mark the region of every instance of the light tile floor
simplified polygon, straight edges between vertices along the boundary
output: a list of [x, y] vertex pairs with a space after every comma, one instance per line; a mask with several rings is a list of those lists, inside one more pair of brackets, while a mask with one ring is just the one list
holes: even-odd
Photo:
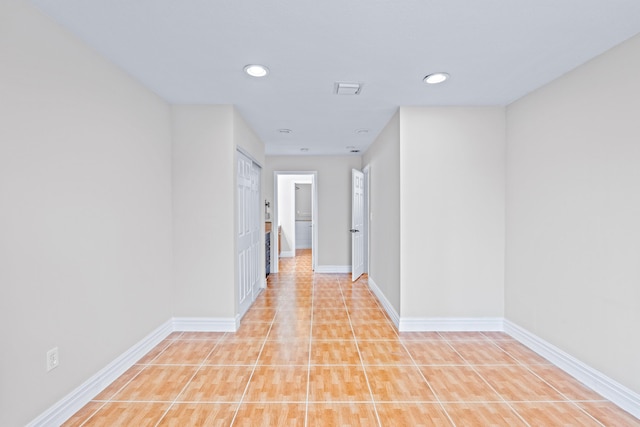
[[238, 333], [173, 333], [69, 420], [64, 426], [451, 426], [640, 426], [640, 421], [592, 391], [504, 333], [398, 333], [367, 286], [366, 277], [352, 284], [349, 275], [312, 274], [309, 251], [301, 251], [298, 257], [282, 260], [279, 274], [269, 276], [268, 286], [245, 316]]

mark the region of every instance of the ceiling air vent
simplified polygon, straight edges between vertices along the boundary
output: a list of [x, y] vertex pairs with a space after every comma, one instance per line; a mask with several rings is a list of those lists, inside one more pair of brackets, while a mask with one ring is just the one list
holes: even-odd
[[356, 83], [336, 82], [335, 85], [335, 93], [339, 95], [357, 95], [360, 93], [362, 86], [360, 83]]

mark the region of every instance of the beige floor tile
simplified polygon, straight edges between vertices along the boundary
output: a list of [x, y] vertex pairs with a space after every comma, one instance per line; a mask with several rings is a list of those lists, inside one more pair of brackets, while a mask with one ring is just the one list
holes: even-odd
[[345, 305], [343, 300], [339, 295], [336, 295], [336, 291], [332, 291], [333, 296], [329, 297], [315, 297], [313, 301], [313, 308], [317, 310], [345, 310]]
[[176, 399], [180, 402], [239, 402], [249, 381], [253, 367], [241, 366], [203, 366], [184, 390]]
[[269, 332], [271, 326], [269, 323], [253, 322], [247, 322], [242, 324], [238, 330], [234, 333], [229, 333], [229, 337], [237, 339], [264, 339]]
[[368, 401], [372, 400], [363, 368], [359, 366], [311, 366], [309, 369], [309, 396], [308, 398], [310, 402], [327, 402]]
[[446, 414], [439, 404], [435, 403], [421, 403], [417, 404], [407, 403], [376, 403], [376, 407], [382, 427], [448, 427], [452, 426], [451, 422]]
[[351, 297], [345, 299], [345, 304], [351, 315], [355, 314], [360, 310], [368, 310], [377, 311], [380, 316], [381, 314], [384, 319], [386, 316], [382, 310], [380, 305], [376, 299], [370, 298], [355, 298]]
[[375, 402], [382, 401], [386, 402], [395, 401], [413, 401], [434, 402], [437, 400], [426, 381], [422, 377], [417, 367], [413, 366], [366, 366], [365, 369]]
[[413, 360], [401, 342], [397, 340], [395, 341], [358, 341], [358, 345], [362, 359], [363, 364], [368, 365], [390, 365], [388, 364], [414, 365]]
[[175, 339], [184, 340], [208, 340], [217, 341], [225, 336], [226, 332], [183, 332]]
[[114, 400], [125, 401], [170, 401], [174, 399], [191, 379], [197, 370], [197, 366], [177, 366], [155, 365], [148, 365], [119, 392], [113, 398]]
[[165, 339], [151, 350], [147, 354], [137, 361], [138, 364], [145, 364], [150, 363], [168, 347], [174, 342], [174, 339]]
[[440, 401], [451, 402], [466, 402], [481, 401], [490, 402], [494, 401], [498, 402], [502, 401], [501, 397], [469, 366], [421, 366], [420, 369]]
[[308, 427], [325, 427], [334, 426], [363, 427], [372, 427], [378, 425], [378, 421], [373, 404], [353, 403], [335, 403], [329, 404], [315, 403], [308, 406]]
[[309, 362], [309, 348], [310, 344], [309, 340], [303, 339], [296, 340], [270, 340], [265, 342], [262, 352], [257, 363], [264, 365], [303, 365], [307, 366]]
[[268, 336], [267, 335], [267, 340], [296, 340], [301, 339], [308, 340], [311, 333], [311, 322], [300, 321], [295, 323], [287, 322], [274, 322], [274, 323]]
[[289, 403], [249, 403], [247, 404], [242, 404], [239, 409], [234, 422], [234, 427], [274, 426], [291, 427], [303, 427], [305, 424], [306, 409], [305, 404]]
[[359, 324], [380, 323], [389, 324], [388, 318], [381, 309], [377, 308], [358, 308], [354, 309], [350, 308], [349, 313], [351, 321], [355, 324]]
[[496, 345], [497, 345], [520, 363], [528, 365], [532, 365], [549, 364], [550, 362], [525, 346], [515, 341], [503, 340], [505, 341], [494, 341]]
[[194, 403], [175, 403], [169, 410], [159, 423], [157, 427], [175, 427], [196, 426], [219, 427], [225, 427], [230, 426], [237, 408], [238, 404]]
[[473, 341], [453, 341], [449, 343], [461, 356], [467, 362], [474, 365], [510, 364], [517, 364], [517, 361], [499, 347], [490, 341], [483, 342]]
[[346, 309], [319, 309], [314, 307], [313, 314], [313, 322], [340, 322], [349, 323], [349, 318]]
[[417, 364], [422, 365], [462, 365], [466, 363], [454, 349], [445, 341], [437, 341], [404, 341], [402, 342]]
[[314, 321], [311, 333], [312, 338], [315, 340], [332, 340], [349, 339], [347, 340], [355, 339], [351, 325], [347, 322], [320, 322]]
[[398, 335], [401, 340], [413, 341], [414, 340], [443, 340], [442, 336], [438, 332], [424, 331], [417, 332], [398, 332]]
[[640, 427], [640, 420], [612, 403], [607, 401], [608, 402], [580, 402], [578, 405], [599, 421], [606, 426], [611, 426]]
[[167, 403], [157, 403], [119, 402], [111, 402], [106, 404], [82, 425], [88, 427], [136, 426], [145, 427], [154, 427], [171, 405]]
[[102, 392], [95, 396], [93, 400], [109, 400], [116, 394], [146, 367], [143, 365], [134, 365], [103, 390]]
[[156, 358], [151, 362], [154, 364], [201, 364], [216, 346], [216, 341], [204, 340], [176, 340], [168, 347]]
[[253, 308], [245, 314], [241, 320], [241, 322], [264, 322], [269, 323], [274, 320], [277, 310], [273, 308]]
[[552, 365], [534, 365], [529, 367], [529, 369], [542, 378], [553, 387], [569, 399], [572, 400], [604, 400], [604, 398], [592, 390], [588, 388], [577, 380], [566, 373], [559, 368]]
[[99, 402], [91, 401], [84, 406], [77, 412], [65, 422], [60, 427], [79, 427], [89, 418], [101, 408], [105, 403], [103, 402]]
[[[507, 404], [484, 403], [468, 404], [443, 404], [444, 408], [456, 426], [472, 426], [513, 427], [523, 427], [528, 426], [522, 420]], [[554, 426], [545, 426], [548, 427], [556, 427]]]
[[256, 363], [264, 342], [263, 340], [222, 339], [206, 359], [204, 363], [208, 365], [252, 365]]
[[361, 323], [353, 322], [352, 326], [357, 340], [398, 340], [397, 330], [388, 322], [382, 323]]
[[523, 366], [476, 366], [477, 371], [506, 401], [559, 401], [566, 400], [561, 395], [545, 382], [532, 373]]
[[307, 394], [308, 366], [257, 366], [252, 376], [245, 396], [242, 402], [265, 402], [269, 401], [304, 402]]
[[575, 427], [601, 427], [600, 423], [598, 422], [577, 406], [571, 403], [513, 403], [512, 406], [518, 413], [529, 425], [536, 426], [552, 426]]
[[357, 346], [354, 340], [327, 341], [317, 340], [312, 340], [310, 362], [313, 365], [333, 365], [337, 364], [360, 365], [361, 361]]
[[453, 341], [465, 341], [469, 340], [474, 341], [484, 341], [490, 339], [482, 332], [439, 332], [442, 337], [446, 340]]
[[504, 332], [496, 331], [486, 331], [481, 333], [489, 339], [496, 341], [511, 341], [515, 342], [515, 339], [508, 334]]

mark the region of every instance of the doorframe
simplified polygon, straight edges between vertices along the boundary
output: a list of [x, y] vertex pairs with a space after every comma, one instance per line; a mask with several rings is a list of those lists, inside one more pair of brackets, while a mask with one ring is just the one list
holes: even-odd
[[369, 273], [370, 251], [370, 189], [371, 169], [370, 165], [366, 165], [362, 170], [364, 177], [364, 201], [363, 205], [364, 227], [364, 273], [368, 275]]
[[278, 203], [278, 176], [294, 175], [311, 176], [312, 180], [312, 270], [316, 271], [317, 263], [318, 229], [317, 223], [318, 221], [318, 193], [317, 189], [318, 183], [318, 171], [273, 171], [274, 176], [273, 183], [274, 188], [273, 207], [273, 217], [272, 219], [275, 223], [275, 228], [272, 224], [272, 230], [275, 230], [275, 235], [272, 231], [272, 245], [273, 251], [271, 259], [271, 272], [278, 273], [279, 255], [279, 247], [277, 235], [278, 231], [278, 212], [279, 208]]

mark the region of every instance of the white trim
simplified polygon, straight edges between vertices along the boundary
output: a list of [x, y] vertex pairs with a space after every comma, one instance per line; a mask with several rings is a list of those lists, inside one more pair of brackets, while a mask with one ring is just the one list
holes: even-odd
[[219, 318], [197, 317], [183, 317], [173, 318], [173, 329], [176, 331], [203, 332], [235, 332], [239, 328], [240, 320], [240, 316], [236, 316], [236, 318]]
[[286, 258], [295, 257], [295, 251], [281, 251], [279, 257], [280, 258]]
[[352, 268], [351, 265], [318, 265], [315, 270], [315, 273], [320, 273], [324, 274], [335, 273], [345, 274], [350, 273]]
[[514, 323], [505, 318], [504, 323], [504, 331], [572, 376], [596, 392], [636, 417], [640, 419], [640, 395], [602, 373], [584, 363]]
[[370, 288], [375, 295], [382, 304], [384, 309], [387, 313], [396, 327], [399, 327], [400, 322], [400, 318], [398, 314], [393, 306], [388, 300], [384, 294], [374, 281], [372, 277], [369, 276], [367, 280]]
[[168, 336], [174, 330], [171, 318], [117, 358], [87, 380], [82, 384], [28, 424], [27, 427], [43, 427], [55, 425], [61, 425], [131, 367], [141, 358]]
[[440, 318], [436, 317], [432, 318], [420, 318], [400, 317], [398, 329], [402, 332], [417, 331], [463, 331], [467, 332], [486, 331], [503, 331], [503, 318], [458, 318], [454, 317]]

